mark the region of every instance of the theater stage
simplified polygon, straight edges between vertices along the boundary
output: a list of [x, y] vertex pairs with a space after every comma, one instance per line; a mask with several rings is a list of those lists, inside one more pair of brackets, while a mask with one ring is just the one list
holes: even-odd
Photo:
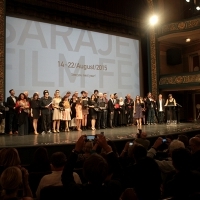
[[[110, 128], [92, 131], [93, 130], [81, 131], [75, 131], [55, 133], [48, 134], [42, 135], [41, 134], [37, 135], [32, 135], [34, 134], [22, 136], [14, 135], [0, 135], [0, 148], [7, 147], [20, 147], [41, 146], [45, 146], [69, 144], [74, 144], [77, 140], [82, 134], [91, 135], [98, 134], [103, 131], [107, 139], [114, 141], [123, 140], [130, 140], [135, 138], [138, 128], [137, 126], [131, 126], [127, 127], [123, 127], [111, 129]], [[175, 125], [168, 125], [164, 124], [160, 125], [156, 124], [156, 125], [142, 125], [142, 131], [146, 132], [149, 139], [160, 136], [163, 137], [168, 135], [188, 133], [193, 133], [198, 134], [200, 131], [200, 123], [182, 123]]]

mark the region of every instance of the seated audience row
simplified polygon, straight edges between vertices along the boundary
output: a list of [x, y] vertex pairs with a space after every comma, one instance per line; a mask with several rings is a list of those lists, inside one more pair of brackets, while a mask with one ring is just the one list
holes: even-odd
[[67, 159], [66, 155], [62, 152], [54, 152], [49, 160], [48, 151], [43, 147], [38, 148], [33, 157], [33, 162], [25, 169], [21, 164], [20, 158], [16, 149], [12, 148], [5, 148], [0, 151], [0, 165], [1, 169], [0, 173], [1, 195], [1, 200], [14, 199], [30, 200], [34, 198], [38, 199], [75, 199], [100, 200], [104, 199], [111, 200], [130, 200], [157, 200], [170, 197], [172, 199], [190, 200], [199, 199], [200, 195], [200, 137], [197, 135], [189, 140], [186, 136], [181, 135], [176, 139], [172, 139], [170, 136], [165, 139], [158, 137], [152, 146], [149, 150], [145, 137], [145, 133], [141, 133], [140, 137], [131, 142], [127, 142], [124, 147], [123, 151], [119, 154], [113, 142], [106, 139], [104, 135], [98, 134], [95, 140], [91, 141], [86, 140], [86, 136], [82, 135], [78, 140], [74, 148]]

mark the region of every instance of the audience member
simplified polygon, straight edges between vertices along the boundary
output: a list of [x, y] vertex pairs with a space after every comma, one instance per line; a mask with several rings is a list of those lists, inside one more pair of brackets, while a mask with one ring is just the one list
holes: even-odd
[[189, 140], [187, 136], [182, 134], [183, 135], [178, 135], [178, 140], [183, 142], [185, 146], [185, 148], [188, 148], [189, 146]]
[[143, 200], [149, 199], [153, 199], [155, 200], [160, 198], [160, 194], [161, 178], [160, 170], [158, 164], [151, 158], [147, 157], [147, 151], [144, 146], [143, 146], [139, 144], [135, 143], [131, 149], [132, 152], [135, 160], [135, 164], [131, 165], [125, 169], [124, 170], [125, 175], [124, 178], [124, 184], [125, 188], [134, 188], [138, 197], [138, 199], [145, 199]]
[[[68, 191], [68, 195], [73, 195], [73, 199], [84, 199], [91, 200], [95, 199], [96, 200], [105, 199], [114, 200], [118, 200], [122, 192], [121, 184], [120, 182], [121, 168], [118, 161], [116, 155], [112, 152], [112, 148], [108, 145], [104, 136], [100, 134], [96, 136], [98, 145], [102, 147], [107, 154], [107, 161], [101, 156], [97, 154], [91, 155], [85, 162], [83, 168], [83, 172], [85, 177], [89, 182], [85, 185], [79, 185], [74, 182], [73, 173], [73, 169], [78, 156], [83, 147], [85, 140], [85, 135], [81, 136], [77, 142], [75, 148], [72, 152], [71, 155], [66, 164], [63, 171], [62, 178], [63, 185], [66, 189]], [[105, 181], [108, 174], [108, 163], [113, 170], [113, 174], [115, 174], [115, 180]]]
[[193, 170], [198, 170], [200, 173], [200, 138], [196, 137], [194, 137], [189, 140], [189, 144], [191, 149], [192, 157], [192, 163], [191, 165], [193, 166], [191, 166]]
[[167, 183], [165, 188], [164, 191], [165, 196], [175, 197], [175, 199], [186, 200], [190, 199], [190, 195], [191, 195], [197, 192], [200, 192], [200, 173], [198, 172], [192, 171], [190, 170], [191, 158], [192, 160], [191, 154], [187, 149], [183, 148], [177, 148], [179, 149], [175, 149], [172, 153], [172, 159], [174, 168], [176, 169], [176, 173], [174, 177]]
[[33, 157], [33, 161], [30, 166], [29, 171], [30, 172], [46, 172], [51, 171], [51, 168], [49, 159], [47, 149], [43, 147], [39, 147], [34, 153]]
[[2, 171], [7, 168], [13, 166], [15, 166], [20, 167], [21, 163], [19, 155], [17, 149], [13, 148], [4, 148], [6, 149], [2, 149], [0, 155], [0, 166], [2, 167]]
[[[40, 182], [36, 192], [36, 195], [37, 199], [40, 199], [40, 192], [44, 187], [51, 186], [58, 186], [62, 185], [61, 179], [61, 175], [65, 164], [67, 159], [66, 158], [65, 154], [61, 152], [57, 152], [53, 154], [51, 158], [51, 163], [52, 173], [44, 176], [43, 177]], [[78, 174], [74, 172], [73, 171], [73, 175], [75, 183], [80, 184], [82, 184]]]
[[82, 150], [84, 152], [80, 154], [79, 153], [78, 158], [76, 164], [76, 168], [82, 168], [85, 161], [87, 159], [90, 157], [93, 147], [93, 142], [91, 141], [87, 141], [87, 143], [86, 141]]
[[137, 138], [135, 140], [136, 143], [140, 144], [145, 147], [146, 150], [150, 149], [149, 148], [150, 142], [147, 138], [146, 140], [147, 134], [144, 132], [140, 132], [142, 133], [137, 134]]
[[1, 200], [20, 200], [18, 199], [27, 200], [33, 200], [32, 195], [28, 182], [28, 173], [24, 168], [12, 167], [8, 167], [8, 168], [4, 170], [1, 176], [0, 181], [1, 186], [2, 190], [1, 196]]
[[[164, 182], [167, 176], [169, 172], [170, 173], [175, 170], [174, 166], [173, 166], [171, 157], [173, 150], [180, 148], [185, 148], [184, 143], [178, 140], [173, 140], [170, 144], [168, 150], [168, 158], [164, 160], [156, 160], [157, 163], [161, 171], [161, 174]], [[159, 137], [155, 142], [153, 146], [150, 149], [147, 154], [147, 156], [152, 158], [156, 155], [158, 147], [163, 144], [163, 138]]]

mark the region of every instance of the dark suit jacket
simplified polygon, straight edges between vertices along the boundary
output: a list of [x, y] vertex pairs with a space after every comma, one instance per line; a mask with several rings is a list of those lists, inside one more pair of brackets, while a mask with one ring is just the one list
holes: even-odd
[[125, 108], [126, 110], [133, 109], [134, 104], [134, 100], [132, 99], [131, 98], [129, 102], [127, 98], [124, 100]]
[[154, 110], [156, 107], [156, 103], [154, 101], [150, 101], [150, 99], [148, 97], [146, 100], [146, 105], [148, 109], [151, 109], [153, 105]]
[[114, 105], [112, 101], [111, 100], [110, 98], [108, 101], [108, 112], [111, 113], [109, 112], [114, 112]]
[[[14, 111], [15, 113], [15, 109], [14, 108], [16, 104], [13, 100], [11, 96], [7, 98], [7, 107], [9, 108], [9, 112], [13, 113]], [[17, 103], [17, 98], [15, 95], [16, 101]]]
[[[159, 113], [160, 107], [159, 98], [156, 102], [157, 110]], [[166, 100], [162, 99], [162, 110], [165, 111], [165, 107], [164, 104], [165, 106], [165, 101]]]

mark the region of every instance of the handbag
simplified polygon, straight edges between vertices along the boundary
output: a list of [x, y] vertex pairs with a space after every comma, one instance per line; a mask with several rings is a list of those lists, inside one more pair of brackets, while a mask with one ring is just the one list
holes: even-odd
[[65, 108], [63, 107], [59, 107], [60, 111], [65, 111]]

